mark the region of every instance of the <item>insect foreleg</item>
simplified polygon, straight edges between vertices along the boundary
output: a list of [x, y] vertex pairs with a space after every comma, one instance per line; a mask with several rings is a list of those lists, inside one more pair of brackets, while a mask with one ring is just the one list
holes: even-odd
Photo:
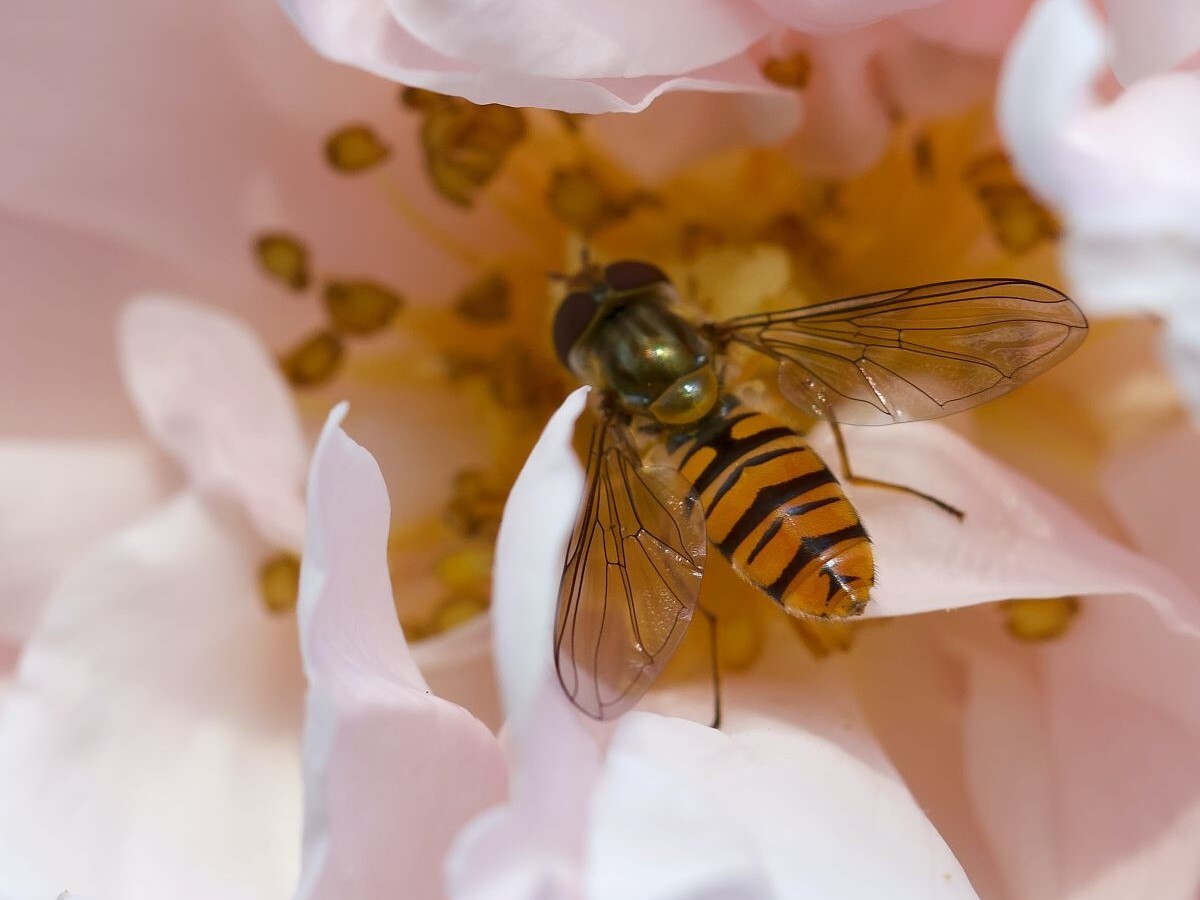
[[911, 487], [906, 486], [857, 475], [852, 471], [848, 457], [845, 441], [839, 425], [836, 421], [830, 420], [830, 424], [833, 432], [843, 473], [846, 481], [853, 484], [887, 489], [907, 493], [915, 496], [933, 504], [961, 521], [965, 515], [963, 511], [937, 498]]

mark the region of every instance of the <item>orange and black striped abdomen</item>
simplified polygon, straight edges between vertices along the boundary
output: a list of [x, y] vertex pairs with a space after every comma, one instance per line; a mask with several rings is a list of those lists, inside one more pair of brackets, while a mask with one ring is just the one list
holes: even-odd
[[677, 435], [670, 443], [671, 461], [694, 486], [706, 512], [708, 540], [730, 561], [736, 571], [795, 615], [846, 616], [860, 613], [869, 599], [875, 573], [870, 541], [856, 513], [831, 471], [798, 433], [773, 418], [726, 401], [723, 412], [710, 417], [690, 435]]

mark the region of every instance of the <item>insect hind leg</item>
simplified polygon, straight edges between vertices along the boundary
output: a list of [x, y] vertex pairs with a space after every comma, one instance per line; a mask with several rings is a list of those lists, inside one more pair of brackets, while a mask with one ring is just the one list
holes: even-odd
[[719, 730], [722, 719], [722, 711], [720, 686], [719, 660], [717, 626], [717, 618], [714, 613], [702, 606], [696, 606], [698, 610], [708, 623], [710, 640], [710, 655], [714, 702], [714, 712], [710, 727]]
[[927, 501], [960, 521], [964, 519], [966, 513], [944, 501], [911, 487], [857, 475], [851, 469], [844, 437], [837, 422], [829, 420], [833, 432], [844, 477], [851, 484], [881, 488], [906, 493]]

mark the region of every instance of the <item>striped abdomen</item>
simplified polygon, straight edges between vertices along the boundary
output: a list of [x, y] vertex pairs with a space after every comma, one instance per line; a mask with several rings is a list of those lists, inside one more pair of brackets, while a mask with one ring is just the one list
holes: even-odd
[[869, 599], [875, 571], [870, 541], [858, 517], [833, 474], [802, 437], [773, 418], [726, 401], [724, 413], [711, 416], [696, 431], [671, 441], [671, 461], [696, 488], [706, 513], [708, 540], [728, 559], [739, 574], [771, 596], [791, 614], [844, 617], [860, 613]]

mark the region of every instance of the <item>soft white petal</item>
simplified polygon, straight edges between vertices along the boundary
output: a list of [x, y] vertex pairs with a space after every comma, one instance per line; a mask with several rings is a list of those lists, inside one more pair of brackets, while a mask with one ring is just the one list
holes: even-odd
[[574, 424], [584, 408], [589, 389], [584, 387], [573, 392], [549, 420], [509, 494], [496, 547], [492, 611], [495, 657], [509, 727], [522, 739], [547, 677], [556, 680], [550, 655], [557, 593], [567, 541], [583, 491], [583, 473], [573, 449]]
[[[1200, 125], [1190, 113], [1200, 101], [1200, 73], [1174, 73], [1141, 82], [1106, 105], [1099, 105], [1092, 85], [1104, 62], [1101, 27], [1095, 15], [1082, 0], [1044, 0], [1032, 12], [1007, 61], [1000, 91], [1000, 124], [1019, 170], [1036, 190], [1060, 209], [1069, 225], [1067, 256], [1073, 277], [1085, 280], [1083, 298], [1109, 308], [1123, 301], [1128, 306], [1169, 307], [1179, 292], [1160, 300], [1155, 270], [1168, 260], [1173, 244], [1192, 243], [1178, 248], [1195, 263], [1200, 230]], [[1115, 253], [1118, 262], [1091, 273], [1091, 265], [1104, 266], [1104, 256]], [[1105, 289], [1105, 279], [1117, 275], [1117, 285]], [[1168, 276], [1173, 276], [1179, 265], [1167, 265]], [[1130, 268], [1122, 277], [1117, 265]], [[1120, 240], [1135, 242], [1122, 248]]]
[[140, 900], [225, 897], [259, 900], [287, 897], [295, 879], [300, 818], [298, 741], [301, 683], [294, 622], [266, 614], [256, 582], [262, 549], [249, 528], [231, 517], [217, 516], [197, 494], [187, 493], [102, 544], [71, 568], [58, 585], [28, 645], [0, 718], [0, 890], [53, 896], [65, 883], [83, 886], [95, 895]]
[[145, 296], [132, 302], [122, 314], [119, 347], [127, 387], [151, 436], [180, 461], [193, 485], [240, 502], [267, 538], [283, 546], [298, 547], [302, 538], [304, 516], [300, 493], [304, 478], [305, 446], [293, 400], [279, 370], [252, 331], [229, 315], [186, 302], [162, 296]]
[[354, 442], [339, 427], [347, 409], [343, 404], [331, 414], [314, 455], [308, 497], [311, 520], [304, 555], [299, 616], [305, 668], [309, 681], [305, 738], [306, 818], [304, 836], [304, 869], [298, 898], [338, 900], [347, 897], [434, 897], [440, 895], [443, 857], [452, 838], [467, 819], [504, 797], [506, 777], [503, 755], [493, 734], [466, 710], [431, 694], [409, 651], [397, 619], [387, 571], [387, 542], [391, 508], [379, 468], [369, 453]]
[[1084, 0], [1039, 0], [1032, 8], [1010, 48], [1004, 64], [997, 99], [998, 124], [1020, 175], [1039, 194], [1060, 208], [1069, 197], [1067, 191], [1074, 180], [1060, 142], [1061, 132], [1079, 113], [1093, 106], [1092, 83], [1104, 61], [1103, 31], [1097, 16]]
[[434, 52], [487, 69], [562, 79], [623, 78], [684, 73], [724, 61], [743, 52], [768, 31], [772, 23], [754, 4], [735, 0], [661, 0], [649, 5], [633, 0], [612, 0], [598, 5], [587, 0], [527, 0], [518, 4], [493, 0], [383, 0], [398, 25]]
[[667, 91], [691, 90], [723, 92], [778, 93], [778, 89], [765, 80], [754, 61], [744, 54], [680, 74], [584, 79], [544, 77], [508, 68], [482, 67], [473, 62], [447, 56], [424, 44], [398, 25], [383, 0], [344, 0], [338, 3], [280, 0], [283, 7], [315, 47], [329, 58], [353, 65], [393, 81], [463, 97], [477, 103], [499, 103], [515, 106], [534, 106], [580, 113], [639, 112]]
[[[594, 802], [588, 873], [591, 896], [618, 898], [818, 897], [975, 898], [965, 874], [878, 746], [852, 695], [850, 672], [840, 659], [815, 663], [800, 648], [784, 622], [776, 620], [769, 635], [766, 655], [749, 674], [726, 678], [722, 686], [726, 720], [719, 732], [695, 722], [640, 713], [627, 715], [614, 734]], [[709, 685], [693, 685], [652, 695], [650, 707], [684, 709], [701, 719], [712, 702]]]
[[1138, 83], [1111, 102], [1070, 120], [1062, 135], [1063, 150], [1072, 172], [1070, 205], [1065, 209], [1075, 230], [1090, 235], [1156, 239], [1176, 236], [1200, 242], [1200, 123], [1190, 114], [1200, 103], [1200, 72], [1171, 73]]
[[0, 445], [0, 598], [0, 641], [22, 639], [33, 627], [55, 581], [76, 558], [100, 538], [131, 523], [165, 495], [172, 478], [160, 456], [145, 442], [124, 441], [58, 442], [12, 441]]
[[1195, 408], [1200, 408], [1200, 320], [1195, 301], [1200, 278], [1200, 122], [1193, 112], [1200, 103], [1200, 72], [1172, 72], [1141, 80], [1106, 105], [1100, 105], [1092, 85], [1104, 64], [1103, 31], [1095, 12], [1081, 0], [1041, 0], [1015, 42], [1002, 79], [999, 104], [1001, 128], [1013, 152], [1014, 163], [1038, 193], [1057, 207], [1068, 228], [1063, 243], [1064, 267], [1084, 308], [1111, 313], [1151, 310], [1167, 319], [1166, 354]]

